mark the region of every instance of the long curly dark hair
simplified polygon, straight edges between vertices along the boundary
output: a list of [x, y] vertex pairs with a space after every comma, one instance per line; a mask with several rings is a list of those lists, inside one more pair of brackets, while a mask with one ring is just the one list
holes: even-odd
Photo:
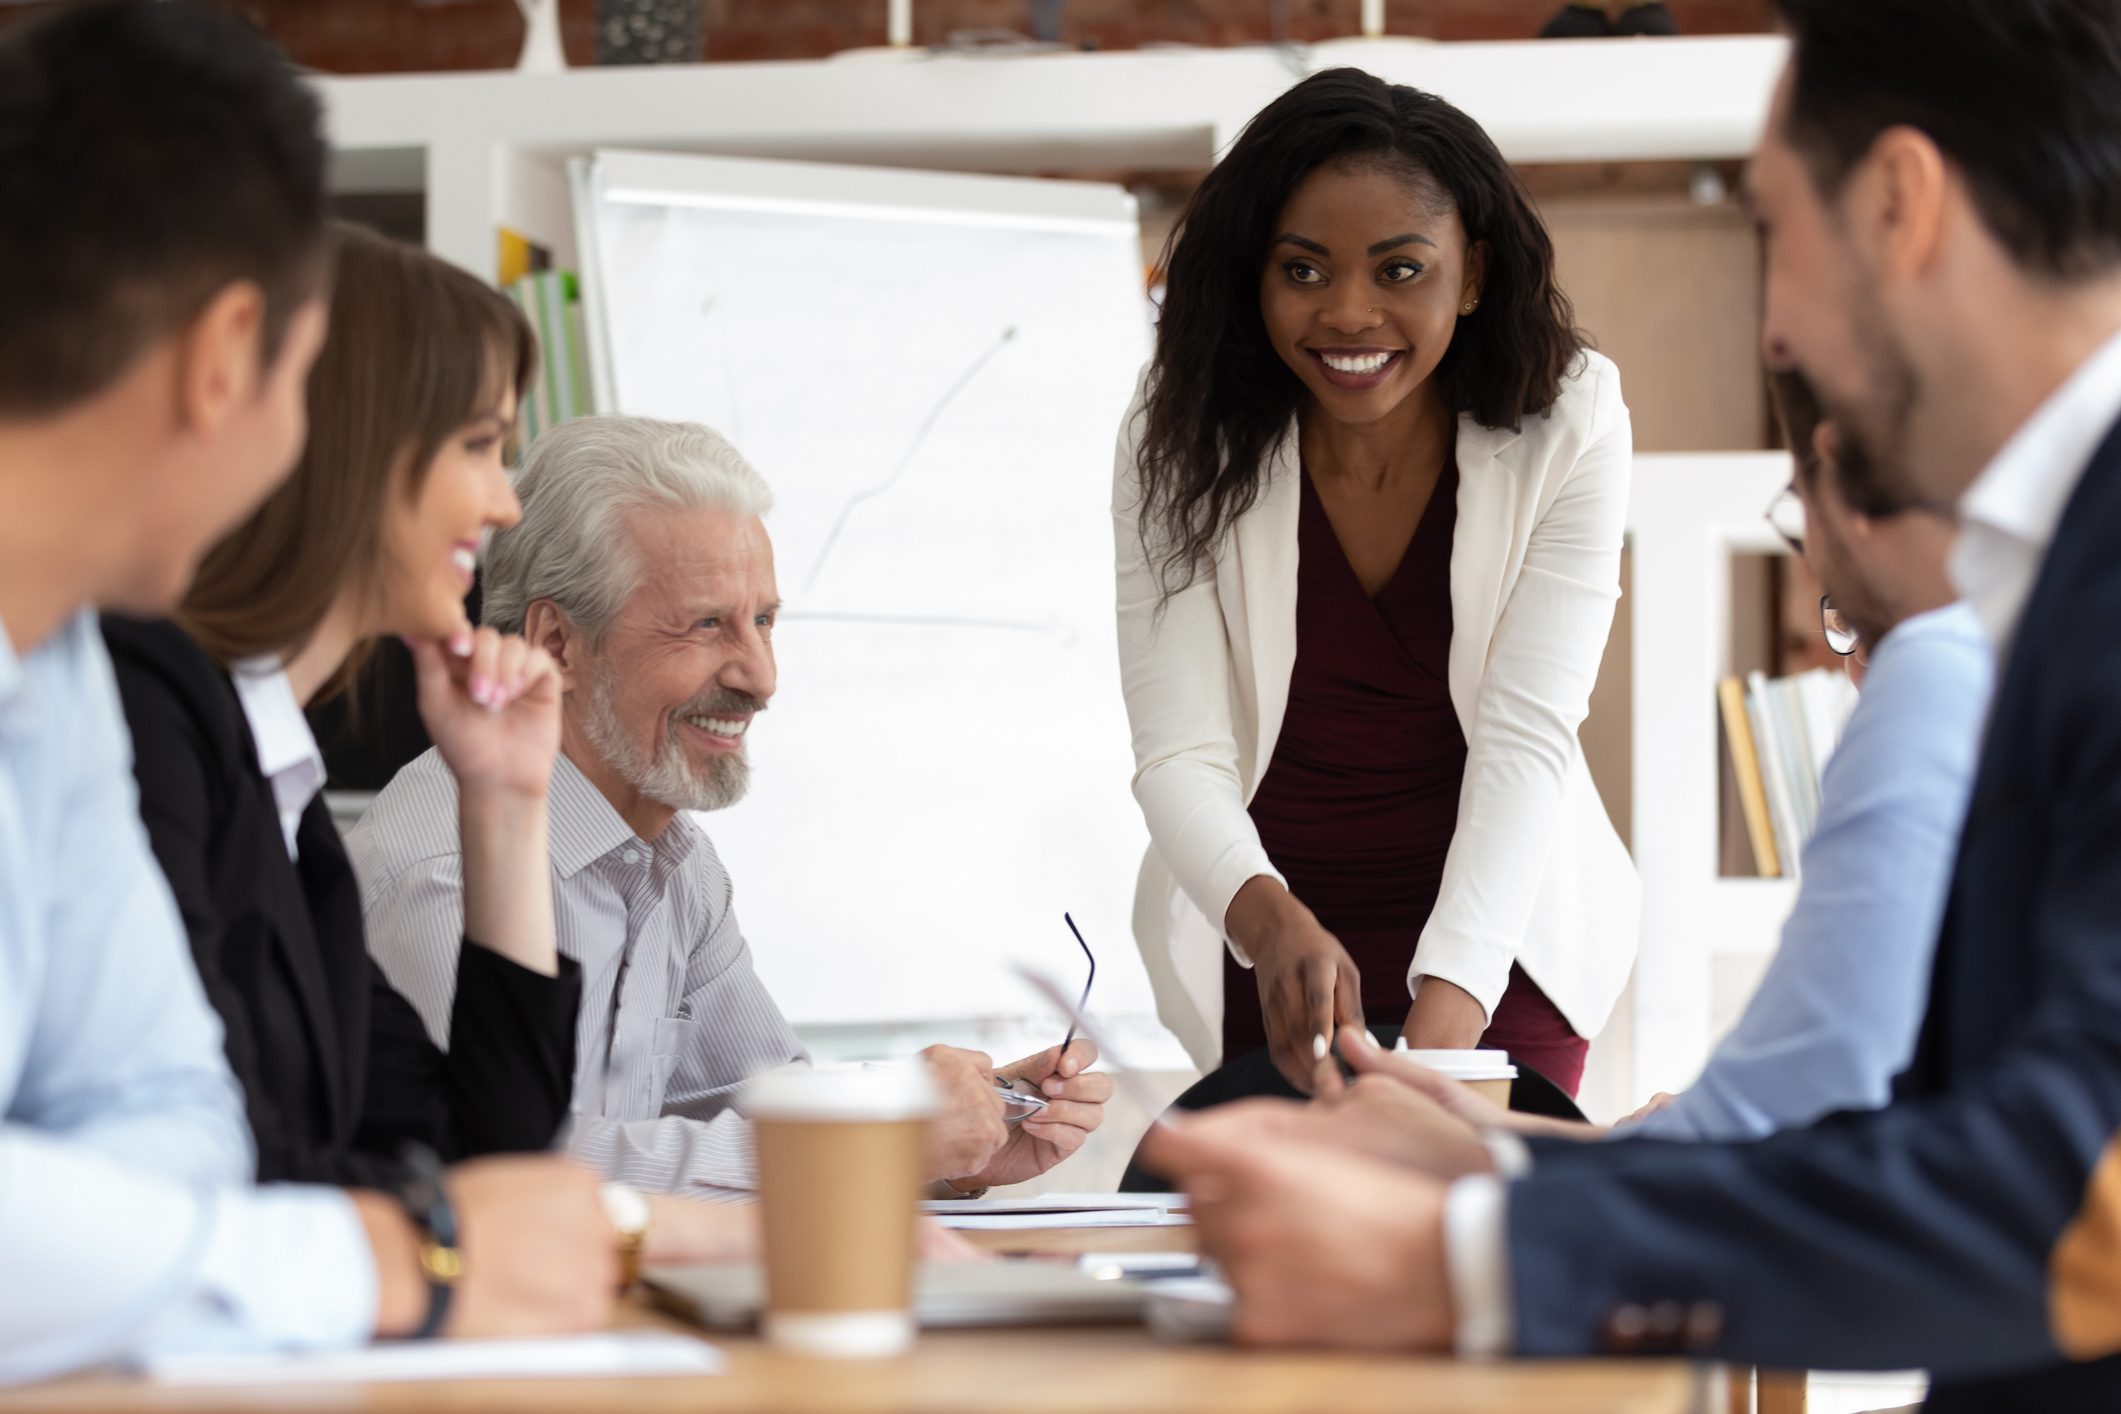
[[1231, 525], [1255, 504], [1265, 459], [1297, 409], [1305, 389], [1269, 341], [1258, 287], [1279, 214], [1310, 173], [1335, 160], [1372, 158], [1439, 186], [1454, 202], [1469, 244], [1486, 242], [1489, 257], [1478, 312], [1462, 319], [1434, 375], [1447, 408], [1490, 427], [1518, 429], [1525, 417], [1549, 411], [1585, 340], [1555, 279], [1552, 244], [1521, 181], [1480, 126], [1442, 98], [1350, 68], [1336, 68], [1301, 81], [1257, 115], [1195, 193], [1166, 250], [1166, 287], [1138, 449], [1140, 534], [1167, 597], [1190, 585], [1210, 562]]

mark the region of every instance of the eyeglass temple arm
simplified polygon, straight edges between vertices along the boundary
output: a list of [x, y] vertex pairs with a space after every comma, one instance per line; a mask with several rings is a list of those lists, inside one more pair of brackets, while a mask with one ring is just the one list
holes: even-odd
[[[1095, 979], [1096, 959], [1069, 913], [1064, 912], [1064, 921], [1088, 960], [1089, 972], [1078, 1009], [1086, 1011], [1088, 997]], [[1061, 1050], [1064, 1055], [1076, 1034], [1076, 1026], [1072, 1016]]]

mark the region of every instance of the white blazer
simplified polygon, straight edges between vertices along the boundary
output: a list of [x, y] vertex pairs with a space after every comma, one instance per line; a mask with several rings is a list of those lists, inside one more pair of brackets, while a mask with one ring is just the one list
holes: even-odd
[[[1547, 415], [1527, 418], [1521, 432], [1489, 429], [1461, 416], [1456, 445], [1460, 481], [1449, 577], [1454, 629], [1449, 656], [1449, 690], [1468, 748], [1457, 820], [1436, 904], [1418, 942], [1408, 977], [1441, 976], [1467, 990], [1492, 1014], [1518, 961], [1581, 1036], [1598, 1034], [1635, 958], [1640, 883], [1589, 776], [1577, 738], [1614, 614], [1632, 455], [1630, 420], [1613, 363], [1588, 351]], [[1220, 927], [1230, 899], [1255, 874], [1279, 878], [1247, 812], [1279, 736], [1297, 651], [1296, 620], [1300, 462], [1294, 419], [1272, 454], [1258, 501], [1231, 528], [1208, 571], [1165, 605], [1139, 536], [1137, 453], [1146, 375], [1120, 431], [1113, 498], [1121, 672], [1137, 769], [1132, 784], [1153, 840], [1139, 874], [1132, 926], [1158, 1000], [1159, 1016], [1204, 1070], [1221, 1062], [1222, 947], [1251, 964]]]

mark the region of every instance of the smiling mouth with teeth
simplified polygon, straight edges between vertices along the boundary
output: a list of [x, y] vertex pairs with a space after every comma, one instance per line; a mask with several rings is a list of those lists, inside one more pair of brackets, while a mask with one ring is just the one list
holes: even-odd
[[732, 739], [741, 738], [749, 728], [750, 718], [733, 719], [699, 716], [688, 716], [682, 719], [694, 727], [712, 735]]
[[1314, 350], [1321, 361], [1330, 369], [1336, 372], [1360, 376], [1378, 372], [1399, 355], [1399, 351], [1379, 351], [1360, 354], [1337, 354]]

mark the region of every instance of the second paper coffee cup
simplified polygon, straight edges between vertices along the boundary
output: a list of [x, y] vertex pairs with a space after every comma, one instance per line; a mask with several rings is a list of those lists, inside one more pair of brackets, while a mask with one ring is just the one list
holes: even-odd
[[742, 1108], [753, 1122], [758, 1157], [767, 1293], [763, 1332], [769, 1342], [800, 1353], [837, 1358], [882, 1357], [909, 1349], [917, 1332], [912, 1300], [915, 1231], [935, 1089], [924, 1065], [916, 1062], [904, 1068], [822, 1070], [794, 1066], [757, 1077], [746, 1087]]

